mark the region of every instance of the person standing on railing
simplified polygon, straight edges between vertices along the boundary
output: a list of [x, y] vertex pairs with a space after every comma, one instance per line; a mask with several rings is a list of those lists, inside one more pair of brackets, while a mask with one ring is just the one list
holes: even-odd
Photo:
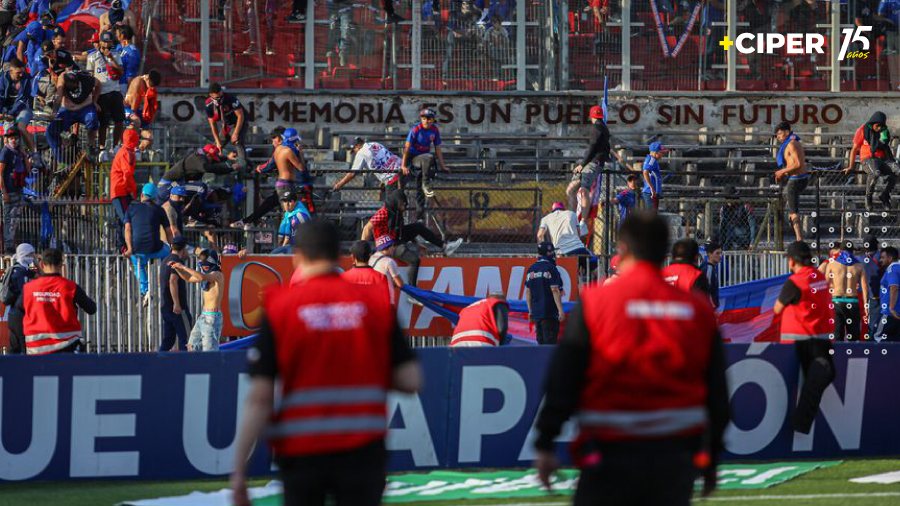
[[23, 328], [24, 312], [19, 308], [17, 303], [23, 293], [25, 284], [37, 277], [39, 273], [34, 266], [34, 258], [35, 250], [33, 246], [27, 243], [19, 244], [16, 249], [9, 281], [8, 297], [1, 302], [9, 308], [8, 317], [8, 325], [11, 349], [12, 354], [27, 354], [26, 342]]
[[620, 278], [582, 292], [580, 305], [570, 314], [563, 337], [554, 351], [546, 375], [544, 401], [536, 422], [536, 466], [541, 483], [550, 488], [552, 474], [559, 468], [555, 441], [567, 419], [575, 415], [579, 424], [578, 438], [570, 447], [574, 462], [581, 470], [573, 505], [690, 505], [697, 477], [702, 476], [704, 497], [717, 487], [717, 467], [724, 445], [723, 436], [729, 421], [728, 387], [720, 335], [712, 308], [705, 300], [667, 285], [659, 269], [665, 258], [670, 228], [664, 219], [652, 213], [642, 212], [629, 215], [619, 232], [618, 249], [622, 256]]
[[610, 133], [603, 119], [603, 109], [600, 105], [591, 107], [589, 117], [592, 124], [590, 131], [590, 141], [580, 162], [573, 170], [574, 175], [566, 190], [570, 209], [576, 209], [580, 200], [583, 211], [581, 221], [587, 227], [587, 210], [591, 209], [590, 194], [591, 190], [608, 160], [610, 152], [624, 165], [624, 161], [616, 151], [611, 150]]
[[127, 94], [131, 81], [140, 73], [141, 57], [140, 52], [134, 43], [134, 32], [130, 26], [126, 25], [120, 25], [115, 28], [116, 37], [119, 42], [117, 49], [119, 57], [121, 58], [123, 71], [119, 82], [120, 86], [120, 90], [123, 94]]
[[2, 192], [2, 208], [4, 253], [11, 254], [15, 251], [16, 243], [15, 237], [21, 217], [23, 206], [27, 204], [23, 196], [23, 189], [26, 185], [25, 179], [31, 169], [30, 161], [19, 144], [19, 132], [15, 129], [8, 129], [4, 136], [4, 145], [0, 153], [0, 192]]
[[786, 281], [774, 306], [775, 315], [782, 314], [781, 329], [781, 342], [794, 344], [803, 375], [803, 382], [792, 423], [794, 431], [808, 434], [817, 415], [822, 394], [835, 377], [835, 370], [831, 354], [832, 346], [830, 337], [834, 336], [834, 326], [830, 321], [835, 317], [830, 307], [832, 301], [827, 277], [813, 266], [811, 249], [807, 243], [798, 240], [787, 247], [788, 266], [792, 274]]
[[183, 264], [188, 256], [187, 239], [179, 235], [173, 238], [171, 248], [171, 254], [164, 259], [160, 267], [159, 284], [161, 302], [160, 307], [162, 322], [162, 337], [159, 351], [163, 352], [171, 350], [177, 341], [179, 351], [187, 351], [188, 334], [193, 325], [193, 320], [188, 307], [187, 288], [186, 283], [170, 265], [174, 263]]
[[[245, 140], [246, 135], [249, 130], [249, 120], [247, 112], [238, 98], [224, 91], [222, 85], [213, 82], [208, 88], [208, 97], [205, 103], [205, 110], [208, 122], [215, 144], [220, 150], [230, 143], [236, 146], [239, 166], [247, 167]], [[219, 122], [223, 123], [221, 132], [218, 127]]]
[[642, 197], [645, 209], [652, 209], [658, 212], [662, 185], [661, 170], [659, 162], [663, 155], [667, 151], [661, 142], [654, 142], [649, 145], [649, 153], [645, 159], [642, 170], [642, 174], [644, 185], [642, 192]]
[[538, 244], [538, 260], [530, 266], [526, 274], [524, 285], [524, 297], [528, 310], [528, 317], [535, 327], [537, 342], [542, 345], [546, 344], [551, 345], [556, 344], [561, 323], [565, 317], [562, 301], [563, 283], [557, 268], [555, 257], [555, 250], [553, 244], [545, 241]]
[[137, 187], [134, 177], [136, 165], [135, 149], [138, 145], [139, 135], [136, 130], [130, 129], [123, 133], [123, 142], [112, 163], [110, 171], [110, 187], [109, 196], [114, 210], [118, 219], [118, 247], [120, 252], [124, 252], [126, 245], [124, 231], [127, 210], [137, 192]]
[[62, 276], [63, 262], [63, 252], [57, 249], [51, 248], [43, 251], [40, 261], [40, 276], [24, 285], [22, 294], [16, 306], [24, 313], [23, 328], [28, 355], [41, 355], [53, 353], [67, 353], [84, 352], [86, 341], [82, 334], [82, 326], [78, 319], [78, 308], [90, 315], [96, 314], [97, 308], [95, 301], [78, 285]]
[[113, 146], [118, 145], [122, 139], [125, 112], [123, 98], [118, 81], [123, 72], [121, 57], [115, 51], [115, 41], [111, 32], [105, 32], [101, 37], [99, 50], [89, 55], [86, 64], [86, 68], [100, 83], [101, 90], [98, 99], [100, 128], [98, 139], [100, 147], [105, 149], [108, 130], [111, 122], [113, 126]]
[[168, 264], [182, 279], [188, 282], [201, 284], [201, 288], [203, 300], [202, 312], [198, 317], [189, 337], [188, 346], [189, 351], [214, 351], [218, 349], [223, 327], [223, 316], [221, 310], [221, 301], [223, 293], [224, 277], [222, 272], [218, 253], [210, 248], [199, 251], [199, 271], [190, 268], [179, 262], [172, 262]]
[[[141, 194], [141, 202], [130, 204], [125, 214], [125, 227], [124, 232], [126, 245], [126, 249], [123, 255], [131, 258], [140, 287], [140, 292], [143, 297], [142, 302], [145, 306], [149, 304], [150, 297], [147, 270], [149, 259], [161, 259], [169, 255], [172, 236], [166, 214], [154, 201], [156, 197], [157, 187], [151, 183], [146, 183], [143, 188]], [[160, 238], [160, 229], [163, 229], [163, 233], [166, 238], [164, 243]]]
[[57, 103], [61, 103], [54, 120], [47, 129], [47, 137], [54, 159], [58, 161], [61, 156], [61, 135], [75, 124], [83, 124], [88, 132], [88, 157], [92, 160], [96, 160], [97, 152], [97, 133], [99, 129], [99, 119], [97, 113], [97, 102], [101, 88], [99, 81], [89, 73], [69, 71], [59, 76], [57, 84]]
[[793, 133], [790, 123], [784, 121], [775, 127], [776, 140], [780, 145], [776, 154], [776, 162], [779, 169], [774, 174], [776, 182], [780, 183], [783, 179], [787, 178], [783, 196], [795, 237], [798, 242], [802, 241], [801, 228], [801, 222], [799, 214], [799, 210], [801, 195], [808, 186], [810, 181], [810, 175], [806, 167], [804, 150], [799, 137]]
[[[410, 131], [405, 142], [401, 166], [402, 177], [400, 181], [401, 188], [405, 188], [408, 181], [414, 180], [416, 185], [416, 221], [424, 221], [427, 198], [435, 196], [429, 187], [436, 158], [438, 167], [445, 172], [450, 172], [445, 163], [441, 147], [441, 136], [436, 123], [436, 113], [433, 109], [425, 108], [420, 111], [420, 123], [416, 124]], [[432, 146], [434, 147], [434, 155], [430, 154]]]
[[897, 176], [894, 171], [896, 164], [890, 145], [891, 135], [886, 124], [887, 118], [885, 113], [879, 111], [874, 113], [867, 123], [863, 124], [856, 130], [848, 162], [844, 172], [848, 173], [853, 170], [857, 154], [859, 154], [860, 162], [867, 176], [865, 199], [865, 209], [869, 212], [874, 211], [873, 198], [877, 187], [880, 181], [884, 185], [878, 199], [884, 206], [886, 210], [891, 210], [891, 200], [890, 195], [896, 183]]

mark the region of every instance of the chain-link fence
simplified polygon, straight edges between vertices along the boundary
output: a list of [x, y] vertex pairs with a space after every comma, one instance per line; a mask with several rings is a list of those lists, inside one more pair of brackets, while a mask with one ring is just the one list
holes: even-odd
[[[145, 57], [145, 67], [163, 70], [165, 86], [204, 87], [210, 81], [233, 83], [237, 87], [380, 90], [409, 89], [466, 91], [600, 89], [606, 76], [612, 89], [663, 91], [896, 91], [900, 81], [897, 29], [877, 15], [877, 9], [864, 0], [773, 2], [737, 0], [582, 0], [517, 2], [513, 0], [412, 0], [393, 3], [403, 22], [388, 25], [381, 2], [345, 0], [310, 3], [306, 20], [287, 20], [292, 2], [272, 0], [153, 0], [131, 4], [140, 22], [138, 44]], [[764, 54], [741, 54], [719, 46], [731, 25], [735, 33], [800, 33], [822, 35], [823, 54], [789, 54], [786, 46]], [[842, 46], [843, 27], [872, 26], [866, 58], [832, 59], [831, 50]], [[85, 50], [88, 28], [75, 22], [71, 35], [72, 49]], [[728, 65], [734, 66], [734, 81], [728, 85]], [[862, 43], [853, 43], [847, 52], [864, 50]]]

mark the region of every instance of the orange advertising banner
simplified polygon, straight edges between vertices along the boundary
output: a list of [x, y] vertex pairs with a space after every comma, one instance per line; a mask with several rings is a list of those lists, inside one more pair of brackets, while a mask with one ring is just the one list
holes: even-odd
[[[498, 292], [503, 293], [511, 300], [523, 299], [525, 272], [537, 259], [532, 257], [516, 258], [423, 258], [418, 275], [418, 287], [440, 293], [479, 297]], [[248, 256], [242, 259], [235, 256], [224, 256], [222, 262], [222, 269], [225, 276], [224, 336], [233, 337], [253, 335], [259, 327], [262, 313], [262, 295], [267, 287], [274, 283], [288, 283], [293, 272], [292, 256]], [[449, 336], [452, 331], [451, 323], [430, 310], [413, 304], [405, 295], [399, 294], [397, 303], [398, 318], [402, 327], [411, 336]], [[564, 285], [563, 301], [574, 300], [577, 287], [577, 260], [573, 258], [558, 258], [557, 263]], [[341, 258], [341, 268], [350, 268], [350, 258]]]

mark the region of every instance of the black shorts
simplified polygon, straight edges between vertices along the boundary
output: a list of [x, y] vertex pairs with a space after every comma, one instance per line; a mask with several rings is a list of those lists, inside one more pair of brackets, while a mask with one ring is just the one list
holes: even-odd
[[858, 302], [852, 302], [833, 299], [835, 318], [835, 328], [834, 339], [841, 341], [845, 340], [856, 341], [860, 340], [861, 330], [861, 316]]
[[386, 453], [384, 442], [380, 440], [359, 448], [343, 452], [299, 457], [275, 458], [281, 470], [284, 492], [284, 505], [289, 506], [297, 505], [314, 506], [324, 506], [327, 499], [332, 498], [335, 506], [380, 506], [386, 480]]
[[97, 102], [100, 108], [99, 117], [101, 125], [107, 125], [111, 122], [125, 122], [124, 98], [119, 91], [104, 94], [99, 96]]
[[784, 198], [786, 202], [786, 207], [789, 213], [799, 213], [800, 194], [809, 186], [810, 177], [806, 177], [804, 178], [789, 179], [784, 189]]

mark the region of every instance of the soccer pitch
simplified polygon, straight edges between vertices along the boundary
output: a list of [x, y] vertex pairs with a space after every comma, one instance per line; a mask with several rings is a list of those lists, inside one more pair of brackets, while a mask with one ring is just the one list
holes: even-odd
[[[816, 469], [791, 480], [765, 489], [747, 490], [722, 490], [705, 500], [695, 500], [695, 504], [722, 505], [745, 503], [755, 506], [780, 505], [839, 506], [853, 503], [868, 506], [900, 505], [900, 483], [886, 484], [869, 484], [851, 483], [849, 479], [900, 470], [900, 460], [853, 460], [827, 467]], [[49, 483], [21, 483], [0, 485], [0, 506], [112, 506], [127, 501], [186, 495], [194, 491], [207, 492], [218, 491], [229, 485], [223, 480], [176, 482], [128, 482], [120, 481]], [[427, 506], [531, 505], [540, 506], [570, 504], [571, 496], [549, 493], [541, 497], [493, 500], [482, 498], [467, 500], [437, 501], [421, 501], [406, 503]], [[272, 479], [257, 479], [250, 483], [250, 487], [260, 487]], [[258, 501], [260, 505], [274, 505], [279, 503], [270, 499]]]

